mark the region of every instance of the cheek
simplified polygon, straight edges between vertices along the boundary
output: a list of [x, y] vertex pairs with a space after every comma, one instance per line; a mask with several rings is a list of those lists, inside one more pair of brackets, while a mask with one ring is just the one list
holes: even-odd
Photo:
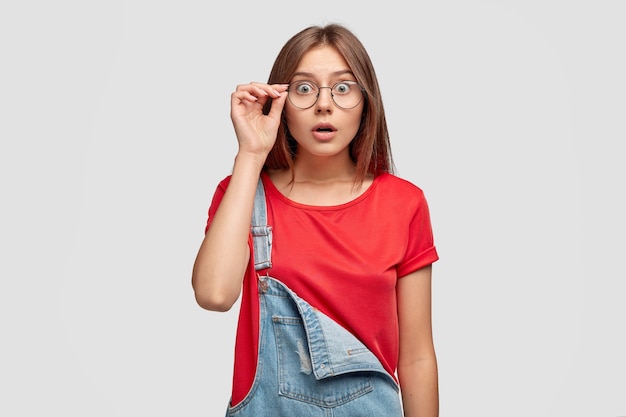
[[[287, 122], [292, 124], [293, 125], [298, 123], [300, 115], [300, 112], [292, 107], [289, 102], [287, 102], [283, 110], [283, 117]], [[296, 126], [291, 126], [294, 127]]]
[[283, 113], [283, 118], [292, 125], [290, 126], [296, 128], [298, 124], [302, 124], [306, 117], [301, 110], [295, 109], [290, 106], [285, 106]]
[[363, 116], [363, 112], [361, 111], [356, 114], [352, 120], [353, 125], [356, 130], [358, 130], [362, 122]]
[[287, 127], [292, 137], [295, 139], [299, 136], [300, 132], [299, 131], [302, 125], [299, 118], [300, 114], [292, 109], [285, 108], [283, 115], [283, 120]]

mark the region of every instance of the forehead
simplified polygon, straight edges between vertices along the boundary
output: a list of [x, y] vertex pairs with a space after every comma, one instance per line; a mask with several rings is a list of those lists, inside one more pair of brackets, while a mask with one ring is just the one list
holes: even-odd
[[339, 52], [336, 48], [326, 45], [322, 45], [311, 49], [303, 55], [296, 69], [296, 75], [300, 73], [320, 77], [325, 77], [347, 73], [351, 73], [348, 63]]

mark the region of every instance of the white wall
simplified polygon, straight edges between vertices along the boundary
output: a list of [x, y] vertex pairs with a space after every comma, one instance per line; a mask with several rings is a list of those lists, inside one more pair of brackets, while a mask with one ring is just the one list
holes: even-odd
[[399, 174], [421, 186], [429, 199], [440, 258], [434, 270], [434, 322], [440, 366], [441, 416], [626, 416], [625, 248], [624, 151], [626, 102], [624, 1], [464, 2], [321, 2], [87, 1], [7, 1], [0, 6], [0, 192], [2, 196], [0, 283], [0, 414], [13, 416], [223, 416], [230, 388], [233, 341], [237, 312], [210, 313], [196, 306], [190, 284], [191, 267], [202, 236], [208, 206], [217, 182], [229, 173], [236, 147], [229, 117], [229, 95], [238, 83], [265, 81], [277, 52], [289, 36], [308, 25], [337, 21], [351, 26], [369, 50], [381, 82]]

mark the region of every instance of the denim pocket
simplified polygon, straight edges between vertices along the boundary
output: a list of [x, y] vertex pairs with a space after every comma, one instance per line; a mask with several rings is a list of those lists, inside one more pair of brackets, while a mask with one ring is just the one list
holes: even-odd
[[272, 316], [278, 356], [278, 383], [280, 395], [290, 398], [324, 407], [334, 407], [344, 404], [372, 391], [372, 372], [366, 371], [349, 372], [338, 375], [334, 375], [318, 380], [313, 371], [314, 367], [325, 368], [326, 364], [314, 363], [311, 357], [306, 334], [301, 317], [294, 317]]

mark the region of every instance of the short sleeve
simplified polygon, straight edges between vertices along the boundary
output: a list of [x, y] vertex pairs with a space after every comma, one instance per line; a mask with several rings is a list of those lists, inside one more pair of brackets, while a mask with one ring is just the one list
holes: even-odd
[[421, 189], [417, 188], [414, 203], [414, 211], [409, 224], [409, 233], [405, 255], [403, 261], [397, 266], [397, 273], [398, 277], [402, 277], [431, 264], [438, 260], [439, 258], [434, 242], [429, 207], [424, 194]]
[[232, 177], [228, 176], [221, 181], [218, 185], [215, 191], [208, 211], [208, 215], [207, 222], [205, 228], [205, 234], [207, 232], [211, 222], [221, 202], [231, 178]]

